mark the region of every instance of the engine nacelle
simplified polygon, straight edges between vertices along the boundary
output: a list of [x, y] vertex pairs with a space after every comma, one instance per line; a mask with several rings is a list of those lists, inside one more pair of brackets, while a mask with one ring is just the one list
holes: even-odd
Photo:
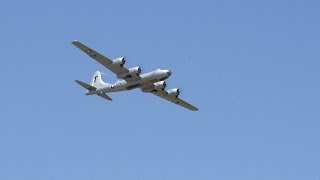
[[125, 78], [129, 78], [137, 76], [139, 76], [141, 72], [141, 67], [133, 67], [135, 68], [131, 68], [127, 71], [129, 72], [126, 72], [117, 76], [117, 78], [123, 79]]
[[170, 96], [175, 96], [177, 99], [180, 93], [180, 89], [176, 88], [174, 89], [172, 89], [167, 91], [169, 97]]
[[134, 75], [139, 76], [142, 70], [141, 67], [133, 67], [135, 68], [130, 68], [128, 74], [132, 75], [133, 76]]
[[141, 90], [144, 92], [157, 92], [159, 90], [164, 90], [166, 86], [166, 82], [164, 81], [161, 81], [154, 83], [148, 86]]
[[114, 59], [112, 63], [114, 66], [120, 66], [122, 68], [124, 65], [126, 61], [127, 60], [123, 57], [119, 57], [119, 58]]
[[161, 81], [154, 83], [154, 89], [158, 90], [162, 89], [160, 90], [164, 90], [166, 86], [166, 82], [164, 81]]

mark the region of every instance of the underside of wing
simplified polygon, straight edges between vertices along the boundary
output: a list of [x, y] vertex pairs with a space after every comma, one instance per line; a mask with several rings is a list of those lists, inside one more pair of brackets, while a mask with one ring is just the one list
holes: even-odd
[[151, 92], [153, 94], [164, 99], [181, 106], [188, 109], [192, 111], [195, 111], [200, 110], [187, 102], [181, 99], [175, 95], [172, 95], [168, 94], [168, 91], [163, 90], [160, 90]]
[[119, 58], [115, 60], [111, 60], [85, 45], [80, 42], [76, 40], [71, 43], [81, 50], [92, 58], [94, 59], [101, 64], [117, 75], [120, 75], [125, 73], [129, 71], [129, 70], [124, 67], [123, 66], [125, 61], [124, 58]]

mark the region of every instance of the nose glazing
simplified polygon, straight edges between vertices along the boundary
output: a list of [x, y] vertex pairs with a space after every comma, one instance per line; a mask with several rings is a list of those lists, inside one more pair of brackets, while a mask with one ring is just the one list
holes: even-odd
[[169, 69], [167, 72], [168, 76], [172, 75], [171, 74], [171, 71]]

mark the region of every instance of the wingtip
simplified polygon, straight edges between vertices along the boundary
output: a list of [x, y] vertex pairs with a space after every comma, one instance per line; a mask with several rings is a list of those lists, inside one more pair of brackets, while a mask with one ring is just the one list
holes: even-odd
[[74, 40], [73, 39], [72, 44], [79, 42], [78, 40]]

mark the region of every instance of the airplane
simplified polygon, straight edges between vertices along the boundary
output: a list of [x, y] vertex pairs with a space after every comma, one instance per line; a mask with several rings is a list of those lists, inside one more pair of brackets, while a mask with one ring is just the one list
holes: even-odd
[[166, 100], [181, 106], [188, 109], [192, 111], [196, 111], [199, 109], [185, 101], [179, 98], [180, 93], [180, 89], [176, 88], [169, 90], [165, 90], [166, 84], [165, 80], [171, 76], [172, 72], [167, 69], [158, 69], [154, 71], [143, 74], [141, 74], [141, 67], [135, 67], [128, 69], [124, 66], [126, 60], [123, 56], [112, 60], [104, 56], [80, 42], [76, 40], [71, 43], [74, 45], [92, 58], [111, 71], [116, 74], [116, 77], [121, 80], [110, 84], [103, 81], [101, 77], [101, 72], [96, 71], [93, 76], [90, 84], [88, 84], [78, 80], [74, 81], [87, 90], [85, 94], [88, 95], [97, 95], [107, 100], [112, 101], [112, 99], [106, 94], [109, 93], [130, 90], [137, 88], [140, 88], [142, 92], [151, 93]]

